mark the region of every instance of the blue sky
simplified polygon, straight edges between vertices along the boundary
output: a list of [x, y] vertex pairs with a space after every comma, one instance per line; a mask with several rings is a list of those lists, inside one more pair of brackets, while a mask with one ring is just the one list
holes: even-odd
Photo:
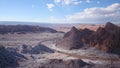
[[116, 23], [120, 23], [120, 0], [0, 0], [0, 21], [18, 21], [35, 22], [39, 22], [56, 23], [102, 23], [110, 21]]

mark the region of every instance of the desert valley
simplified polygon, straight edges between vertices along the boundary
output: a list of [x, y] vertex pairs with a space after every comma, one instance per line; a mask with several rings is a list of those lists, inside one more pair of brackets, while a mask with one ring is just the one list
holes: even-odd
[[99, 24], [85, 25], [78, 25], [66, 27], [59, 26], [56, 28], [52, 28], [40, 26], [24, 25], [0, 25], [0, 68], [119, 68], [120, 66], [120, 26], [115, 24], [110, 23], [112, 22], [107, 22], [106, 24], [98, 25]]
[[0, 68], [120, 68], [120, 0], [0, 0]]

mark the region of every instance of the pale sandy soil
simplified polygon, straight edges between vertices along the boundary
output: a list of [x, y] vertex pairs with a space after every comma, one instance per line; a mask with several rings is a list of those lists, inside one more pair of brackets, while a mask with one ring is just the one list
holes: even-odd
[[[75, 27], [79, 29], [83, 29], [87, 28], [91, 30], [95, 31], [100, 27], [104, 27], [104, 25], [100, 25], [96, 24], [93, 25], [89, 24], [77, 24], [79, 25], [74, 25]], [[68, 27], [64, 26], [57, 26], [59, 27], [55, 28], [57, 31], [61, 31], [66, 33], [67, 32], [71, 29], [72, 26], [66, 26]]]

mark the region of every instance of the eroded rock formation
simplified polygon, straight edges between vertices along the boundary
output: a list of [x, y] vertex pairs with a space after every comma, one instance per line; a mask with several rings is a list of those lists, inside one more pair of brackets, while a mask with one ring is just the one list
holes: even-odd
[[56, 46], [61, 48], [70, 50], [75, 49], [81, 48], [82, 46], [82, 42], [80, 42], [80, 38], [79, 34], [80, 34], [79, 30], [74, 27], [72, 27], [72, 29], [64, 35], [63, 39], [56, 44]]
[[96, 31], [92, 31], [86, 28], [85, 29], [81, 29], [79, 30], [74, 27], [72, 27], [72, 29], [64, 35], [63, 39], [56, 44], [57, 47], [61, 47], [67, 49], [76, 49], [80, 48], [86, 44], [91, 47], [95, 47], [96, 48], [104, 51], [107, 52], [120, 54], [120, 27], [109, 22], [104, 26], [106, 27], [99, 27]]
[[120, 53], [120, 27], [113, 24], [109, 22], [105, 25], [105, 27], [104, 28], [100, 27], [98, 28], [96, 32], [95, 32], [88, 38], [90, 38], [89, 42], [90, 41], [88, 44], [93, 47], [95, 47], [101, 50], [103, 50], [107, 52], [116, 53]]

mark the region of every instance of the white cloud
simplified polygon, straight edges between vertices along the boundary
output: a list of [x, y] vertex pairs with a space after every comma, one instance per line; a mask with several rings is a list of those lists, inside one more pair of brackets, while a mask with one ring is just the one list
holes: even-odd
[[116, 4], [113, 4], [107, 7], [106, 10], [111, 11], [115, 11], [120, 10], [120, 4], [118, 3], [114, 3]]
[[120, 21], [120, 4], [119, 3], [115, 3], [113, 4], [108, 6], [103, 8], [104, 7], [99, 7], [87, 8], [83, 10], [85, 11], [81, 12], [78, 12], [72, 15], [68, 15], [63, 19], [58, 19], [54, 17], [52, 17], [52, 21], [58, 22], [56, 21], [61, 22], [65, 22], [69, 23], [67, 22], [71, 23], [69, 22], [74, 23], [103, 23], [108, 21], [120, 23], [119, 19]]
[[68, 5], [71, 3], [71, 0], [64, 0], [64, 2], [67, 6]]
[[81, 21], [90, 22], [103, 21], [119, 21], [120, 19], [120, 4], [116, 3], [114, 4], [113, 4], [109, 6], [104, 8], [100, 7], [97, 7], [84, 9], [84, 11], [82, 12], [75, 13], [74, 15], [70, 15], [66, 16], [66, 19], [70, 21], [74, 21], [78, 22]]
[[53, 9], [52, 8], [56, 5], [52, 4], [47, 4], [47, 8], [51, 11], [53, 11]]
[[77, 0], [54, 0], [55, 3], [58, 3], [64, 5], [76, 5], [82, 3], [82, 1], [80, 0], [81, 1]]
[[62, 1], [60, 0], [54, 0], [55, 3], [60, 3]]
[[86, 0], [87, 3], [91, 3], [91, 0]]
[[77, 1], [73, 2], [75, 5], [77, 5], [82, 3], [82, 1]]

